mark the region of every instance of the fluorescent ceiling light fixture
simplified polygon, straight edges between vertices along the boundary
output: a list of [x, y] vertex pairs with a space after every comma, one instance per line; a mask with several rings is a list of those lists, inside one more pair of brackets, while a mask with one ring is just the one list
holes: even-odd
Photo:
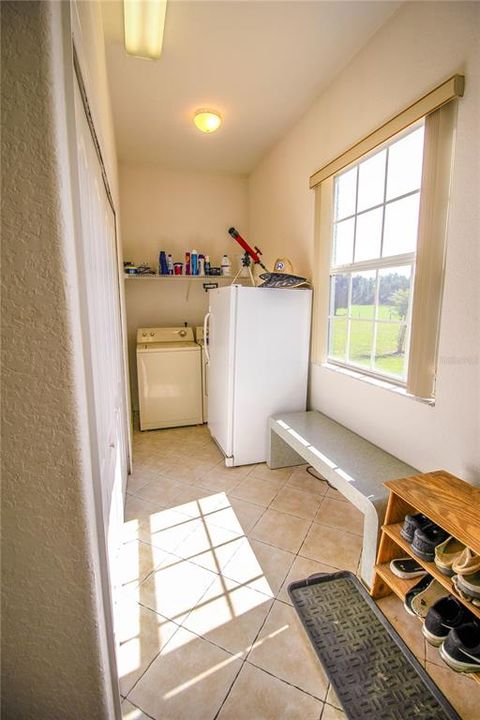
[[160, 57], [162, 49], [167, 0], [124, 0], [125, 47], [128, 54], [143, 58], [156, 59]]
[[205, 133], [210, 133], [216, 131], [220, 126], [222, 122], [222, 117], [218, 112], [206, 109], [200, 109], [196, 111], [193, 119], [196, 126], [199, 130]]

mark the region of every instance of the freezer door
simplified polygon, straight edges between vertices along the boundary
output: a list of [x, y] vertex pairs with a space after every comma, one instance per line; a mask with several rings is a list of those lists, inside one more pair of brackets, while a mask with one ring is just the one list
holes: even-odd
[[231, 457], [233, 452], [233, 392], [235, 335], [234, 330], [237, 286], [223, 288], [209, 291], [208, 350], [209, 359], [207, 371], [208, 375], [208, 394], [207, 403], [208, 427], [212, 436], [227, 458]]
[[265, 462], [266, 458], [268, 418], [275, 413], [301, 411], [306, 409], [312, 294], [310, 290], [298, 289], [248, 288], [240, 286], [237, 299], [235, 359], [233, 456], [235, 465]]

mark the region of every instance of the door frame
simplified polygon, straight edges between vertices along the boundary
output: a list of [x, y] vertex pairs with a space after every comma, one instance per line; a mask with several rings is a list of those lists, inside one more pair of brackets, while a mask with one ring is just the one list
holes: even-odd
[[[125, 444], [125, 464], [129, 473], [132, 469], [132, 434], [131, 429], [132, 425], [129, 398], [129, 384], [128, 363], [126, 353], [128, 349], [126, 330], [126, 320], [120, 282], [120, 263], [121, 255], [119, 251], [118, 234], [118, 219], [111, 191], [106, 168], [101, 151], [98, 135], [96, 131], [78, 55], [76, 40], [72, 37], [72, 53], [74, 73], [82, 101], [83, 108], [101, 171], [103, 183], [109, 204], [113, 214], [116, 264], [117, 272], [115, 273], [117, 298], [120, 315], [121, 352], [121, 364], [123, 380], [123, 413], [122, 421]], [[126, 487], [124, 484], [122, 490], [125, 498]]]
[[129, 474], [132, 470], [132, 419], [129, 398], [128, 347], [126, 327], [126, 312], [124, 296], [121, 289], [121, 282], [123, 278], [123, 271], [120, 264], [122, 256], [119, 247], [118, 218], [111, 190], [106, 167], [103, 157], [97, 132], [95, 128], [93, 115], [89, 101], [80, 59], [81, 49], [80, 39], [73, 28], [72, 35], [72, 57], [74, 74], [79, 88], [84, 110], [92, 139], [101, 169], [103, 183], [114, 218], [115, 236], [115, 250], [117, 262], [117, 271], [116, 275], [117, 285], [118, 305], [120, 309], [120, 324], [122, 351], [122, 372], [124, 380], [124, 430], [126, 442], [126, 462]]
[[85, 393], [87, 435], [85, 439], [92, 480], [91, 487], [94, 522], [86, 529], [91, 537], [91, 549], [94, 566], [92, 570], [98, 625], [98, 649], [104, 669], [103, 685], [107, 704], [110, 709], [109, 716], [121, 720], [122, 715], [116, 652], [108, 550], [105, 540], [106, 530], [103, 514], [102, 490], [100, 484], [100, 454], [97, 440], [93, 375], [88, 328], [87, 283], [86, 271], [81, 249], [82, 231], [77, 152], [77, 130], [75, 114], [75, 83], [79, 89], [85, 114], [101, 169], [107, 197], [113, 213], [115, 230], [115, 246], [117, 258], [118, 300], [120, 311], [121, 339], [122, 343], [123, 393], [122, 422], [124, 426], [125, 448], [125, 486], [127, 473], [131, 471], [131, 418], [129, 396], [128, 366], [125, 361], [126, 336], [125, 332], [126, 322], [125, 306], [121, 291], [120, 258], [118, 243], [118, 219], [87, 93], [86, 76], [82, 33], [75, 0], [61, 4], [63, 68], [63, 82], [65, 97], [65, 125], [67, 138], [71, 196], [71, 209], [75, 239], [75, 260], [77, 275], [73, 280], [78, 296], [81, 331], [81, 360], [84, 374], [82, 379]]

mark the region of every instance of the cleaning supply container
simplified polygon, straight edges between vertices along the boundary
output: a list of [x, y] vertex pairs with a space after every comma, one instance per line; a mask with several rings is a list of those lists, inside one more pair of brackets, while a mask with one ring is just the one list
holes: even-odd
[[225, 254], [222, 259], [221, 268], [221, 274], [224, 276], [230, 276], [231, 274], [231, 264], [230, 260], [226, 254]]

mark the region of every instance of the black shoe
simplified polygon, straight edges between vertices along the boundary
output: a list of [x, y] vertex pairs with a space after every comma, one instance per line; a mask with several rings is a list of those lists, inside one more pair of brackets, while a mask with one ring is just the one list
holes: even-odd
[[406, 515], [404, 521], [403, 526], [400, 532], [401, 535], [407, 542], [412, 543], [414, 536], [415, 530], [416, 530], [425, 526], [431, 524], [432, 521], [427, 517], [420, 513], [412, 515]]
[[412, 579], [416, 577], [421, 577], [426, 575], [428, 572], [411, 557], [406, 557], [404, 558], [398, 558], [391, 561], [389, 566], [391, 571], [398, 577], [405, 579]]
[[426, 616], [422, 630], [425, 637], [430, 644], [438, 647], [447, 637], [450, 631], [474, 620], [474, 616], [455, 598], [450, 595], [440, 599], [431, 607]]
[[448, 537], [448, 533], [436, 524], [432, 523], [421, 528], [416, 528], [411, 546], [414, 553], [416, 555], [425, 561], [433, 562], [435, 557], [435, 547], [444, 541]]
[[476, 672], [480, 671], [480, 625], [478, 622], [465, 624], [455, 629], [452, 629], [443, 643], [440, 648], [440, 654], [443, 660], [454, 670], [458, 672]]

